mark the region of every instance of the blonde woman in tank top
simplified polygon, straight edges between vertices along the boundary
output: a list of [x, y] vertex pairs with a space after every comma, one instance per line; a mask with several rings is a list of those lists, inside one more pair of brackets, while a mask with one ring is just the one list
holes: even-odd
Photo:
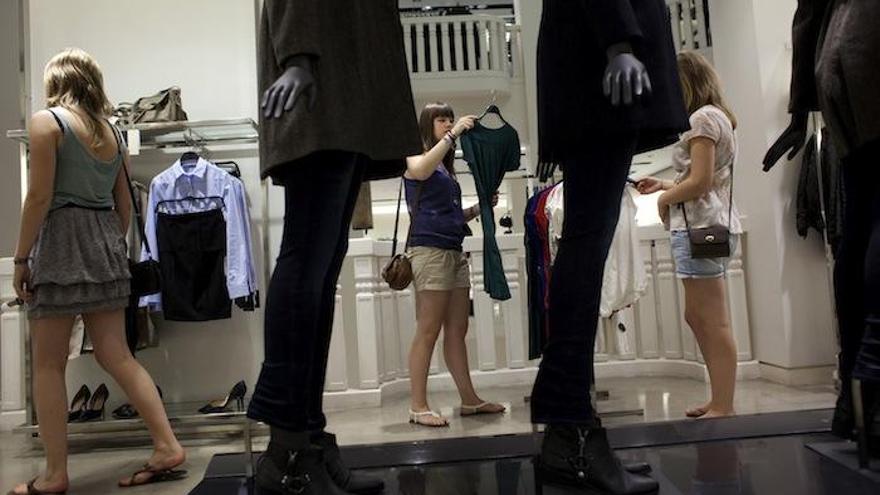
[[20, 232], [15, 255], [14, 289], [26, 306], [33, 349], [33, 381], [39, 430], [46, 454], [46, 470], [31, 481], [17, 486], [9, 493], [13, 495], [65, 493], [69, 488], [67, 430], [68, 413], [65, 374], [69, 341], [75, 316], [82, 314], [99, 363], [123, 389], [143, 419], [152, 437], [154, 450], [145, 467], [118, 482], [123, 487], [181, 478], [185, 472], [173, 469], [185, 462], [185, 452], [173, 434], [154, 382], [144, 368], [130, 355], [124, 332], [124, 312], [131, 291], [125, 237], [132, 207], [126, 177], [120, 168], [128, 165], [128, 155], [119, 136], [107, 121], [112, 108], [104, 92], [102, 74], [96, 62], [82, 50], [68, 49], [55, 56], [46, 66], [44, 80], [48, 109], [34, 114], [29, 125], [30, 149], [29, 187], [22, 211]]
[[731, 234], [731, 253], [735, 250], [742, 229], [736, 207], [732, 203], [733, 170], [736, 159], [736, 119], [723, 98], [719, 78], [707, 60], [697, 53], [687, 52], [678, 55], [678, 65], [686, 106], [690, 115], [691, 130], [684, 133], [674, 148], [673, 167], [677, 173], [675, 181], [664, 181], [654, 178], [646, 178], [639, 182], [638, 189], [643, 195], [665, 190], [658, 200], [660, 215], [670, 232], [672, 249], [678, 278], [682, 280], [685, 294], [685, 319], [695, 335], [709, 372], [711, 385], [711, 399], [704, 404], [685, 411], [688, 417], [712, 417], [734, 415], [734, 394], [737, 363], [736, 345], [732, 333], [724, 279], [728, 262], [727, 258], [693, 259], [691, 252], [684, 209], [691, 228], [700, 228], [718, 225], [729, 227]]

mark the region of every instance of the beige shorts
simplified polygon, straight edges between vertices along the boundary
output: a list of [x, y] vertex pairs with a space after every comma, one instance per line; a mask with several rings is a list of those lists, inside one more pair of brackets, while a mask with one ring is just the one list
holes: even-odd
[[470, 288], [470, 280], [469, 265], [466, 255], [462, 252], [431, 247], [418, 246], [410, 249], [410, 258], [414, 276], [414, 283], [416, 290], [451, 290], [459, 288]]

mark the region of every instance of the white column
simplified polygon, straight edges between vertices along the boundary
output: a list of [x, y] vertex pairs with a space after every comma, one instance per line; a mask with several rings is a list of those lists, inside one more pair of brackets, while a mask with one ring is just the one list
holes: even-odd
[[341, 286], [337, 285], [337, 293], [335, 297], [334, 311], [332, 332], [325, 385], [325, 391], [343, 391], [348, 389], [347, 366], [347, 359], [345, 341], [345, 337], [344, 320], [342, 312], [342, 305]]
[[484, 257], [483, 252], [471, 252], [471, 270], [473, 281], [475, 328], [477, 343], [478, 366], [480, 370], [487, 371], [496, 369], [496, 350], [494, 326], [494, 302], [485, 291], [483, 263]]
[[738, 361], [748, 361], [752, 359], [752, 349], [746, 293], [746, 283], [741, 249], [739, 248], [730, 262], [727, 277], [727, 288], [731, 322], [731, 326], [737, 347]]
[[400, 363], [398, 376], [402, 378], [409, 376], [408, 362], [410, 349], [416, 332], [416, 320], [414, 288], [411, 286], [405, 290], [395, 292], [397, 311], [399, 335], [399, 355]]
[[[398, 330], [398, 315], [395, 298], [393, 292], [384, 280], [379, 280], [380, 294], [382, 309], [381, 331], [382, 353], [383, 358], [380, 375], [383, 382], [391, 381], [397, 378], [400, 366], [400, 338]], [[390, 261], [390, 257], [380, 257], [378, 265], [384, 267], [386, 263]]]
[[607, 329], [608, 325], [608, 320], [600, 317], [597, 321], [597, 327], [595, 344], [594, 349], [594, 362], [603, 362], [608, 361], [613, 349], [608, 344], [608, 333]]
[[689, 361], [697, 361], [697, 355], [696, 351], [697, 347], [693, 332], [685, 318], [685, 297], [683, 284], [680, 280], [676, 282], [677, 303], [679, 322], [679, 331], [681, 336], [682, 348], [682, 358]]
[[452, 59], [451, 54], [454, 46], [450, 42], [449, 31], [450, 33], [449, 22], [444, 21], [440, 24], [441, 40], [439, 45], [442, 52], [443, 68], [443, 72], [446, 73], [451, 71], [451, 61]]
[[640, 358], [653, 359], [660, 357], [660, 338], [656, 290], [656, 282], [654, 276], [654, 258], [652, 241], [642, 242], [640, 247], [646, 270], [647, 289], [645, 294], [636, 305], [637, 311], [640, 348]]
[[425, 43], [425, 31], [426, 27], [423, 22], [415, 23], [415, 44], [414, 42], [413, 50], [418, 59], [417, 71], [420, 75], [426, 72], [426, 60], [428, 51], [428, 47]]
[[465, 30], [465, 49], [467, 53], [468, 63], [468, 71], [472, 72], [477, 70], [477, 62], [476, 64], [477, 54], [476, 43], [474, 42], [475, 22], [471, 21], [464, 22]]
[[520, 276], [520, 266], [516, 251], [503, 251], [502, 260], [511, 295], [511, 299], [503, 303], [503, 311], [505, 327], [505, 336], [508, 368], [515, 369], [525, 367], [527, 358], [526, 345], [526, 329], [522, 315], [522, 307], [526, 305], [523, 291], [520, 286], [520, 281], [526, 278]]
[[463, 33], [461, 20], [456, 20], [453, 24], [453, 48], [455, 52], [455, 71], [459, 72], [464, 71], [464, 52], [462, 34]]
[[359, 389], [377, 389], [380, 384], [380, 372], [382, 344], [382, 315], [381, 300], [377, 292], [378, 275], [377, 258], [371, 255], [354, 257], [356, 304], [359, 378], [360, 377]]
[[406, 55], [407, 67], [408, 73], [412, 74], [414, 72], [413, 57], [413, 53], [414, 51], [411, 37], [412, 33], [412, 24], [407, 22], [403, 22], [403, 33], [404, 43]]
[[681, 329], [677, 299], [676, 280], [669, 239], [655, 240], [655, 251], [657, 262], [657, 300], [660, 317], [660, 326], [663, 342], [663, 357], [674, 359], [679, 359], [683, 357], [681, 335]]
[[430, 53], [430, 63], [426, 65], [429, 72], [437, 72], [439, 69], [439, 51], [437, 41], [437, 26], [436, 22], [430, 22], [427, 27], [428, 37], [427, 52]]

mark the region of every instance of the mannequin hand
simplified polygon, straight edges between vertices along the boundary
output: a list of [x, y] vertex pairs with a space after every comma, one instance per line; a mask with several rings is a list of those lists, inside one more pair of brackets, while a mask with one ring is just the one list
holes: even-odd
[[15, 265], [14, 270], [13, 287], [18, 298], [26, 302], [31, 301], [32, 293], [29, 288], [31, 277], [30, 269], [28, 265]]
[[453, 134], [457, 137], [459, 137], [474, 127], [475, 124], [476, 116], [472, 115], [468, 115], [459, 119], [459, 120], [455, 125], [452, 130]]
[[647, 177], [638, 181], [636, 187], [640, 194], [646, 195], [655, 193], [665, 189], [663, 180], [652, 177]]
[[491, 199], [491, 205], [494, 207], [496, 207], [499, 201], [499, 195], [496, 191], [496, 193], [494, 193]]
[[650, 79], [644, 64], [633, 55], [631, 48], [628, 44], [614, 45], [608, 49], [609, 62], [605, 72], [603, 88], [605, 96], [610, 98], [613, 106], [618, 106], [622, 103], [627, 106], [632, 105], [636, 99], [652, 92], [652, 87]]
[[308, 109], [313, 111], [317, 98], [317, 90], [310, 59], [306, 56], [294, 56], [289, 62], [285, 71], [264, 93], [261, 105], [265, 118], [280, 118], [286, 112], [293, 110], [300, 98], [304, 96], [308, 98]]
[[767, 152], [763, 161], [763, 171], [767, 172], [772, 169], [782, 156], [789, 150], [788, 160], [793, 159], [803, 146], [806, 139], [807, 121], [807, 113], [796, 113], [792, 115], [791, 122], [782, 134]]

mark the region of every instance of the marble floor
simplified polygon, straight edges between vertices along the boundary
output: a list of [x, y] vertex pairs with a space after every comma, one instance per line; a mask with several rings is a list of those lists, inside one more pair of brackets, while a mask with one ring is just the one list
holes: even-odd
[[[381, 408], [328, 412], [329, 431], [336, 432], [342, 445], [401, 442], [472, 436], [490, 436], [531, 431], [528, 406], [524, 399], [530, 391], [529, 387], [510, 387], [480, 390], [483, 399], [501, 402], [508, 406], [508, 412], [501, 416], [462, 418], [457, 415], [457, 394], [447, 392], [430, 394], [431, 405], [452, 420], [449, 428], [431, 429], [409, 425], [407, 421], [408, 397], [389, 398]], [[610, 427], [625, 424], [681, 419], [685, 408], [704, 400], [707, 392], [707, 385], [695, 380], [667, 378], [604, 379], [599, 385], [600, 389], [610, 391], [610, 400], [600, 402], [600, 412], [607, 413], [624, 410], [644, 409], [644, 415], [606, 417], [605, 424]], [[150, 454], [144, 443], [103, 438], [99, 441], [76, 441], [71, 444], [70, 467], [72, 486], [71, 495], [109, 493], [115, 489], [116, 479], [138, 468]], [[835, 396], [832, 386], [788, 387], [760, 380], [742, 382], [737, 385], [736, 410], [742, 414], [828, 408], [833, 407]], [[186, 481], [127, 489], [128, 494], [187, 494], [201, 479], [207, 465], [214, 454], [242, 451], [241, 437], [215, 434], [208, 438], [184, 438], [188, 452], [187, 470], [192, 474]], [[42, 465], [41, 452], [37, 443], [29, 437], [4, 433], [0, 437], [0, 493], [4, 493], [16, 482], [28, 479], [37, 473]], [[256, 437], [255, 449], [260, 449], [265, 445], [266, 437]]]

